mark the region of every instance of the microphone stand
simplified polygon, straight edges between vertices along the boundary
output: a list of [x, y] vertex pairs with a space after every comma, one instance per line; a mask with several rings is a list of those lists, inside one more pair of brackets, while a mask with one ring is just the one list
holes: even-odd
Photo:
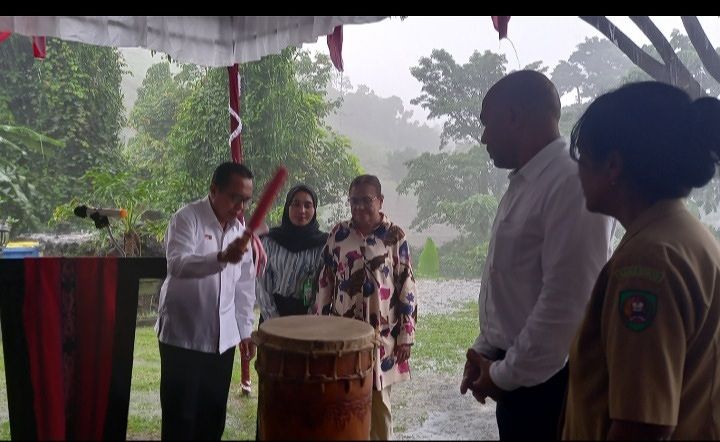
[[109, 217], [100, 215], [96, 212], [89, 216], [94, 222], [97, 229], [107, 228], [108, 233], [112, 243], [116, 250], [119, 251], [122, 257], [126, 257], [126, 253], [119, 245], [115, 239], [110, 228]]

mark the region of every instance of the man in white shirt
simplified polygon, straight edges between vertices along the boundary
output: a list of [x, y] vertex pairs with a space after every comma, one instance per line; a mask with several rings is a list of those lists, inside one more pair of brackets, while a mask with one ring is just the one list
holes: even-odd
[[576, 166], [569, 155], [566, 141], [559, 135], [560, 99], [554, 85], [541, 73], [526, 70], [511, 73], [492, 86], [483, 100], [480, 117], [485, 129], [481, 139], [496, 167], [511, 169], [508, 188], [498, 207], [483, 273], [479, 298], [480, 334], [468, 352], [461, 388], [462, 395], [469, 389], [482, 404], [488, 396], [497, 402], [496, 414], [500, 439], [555, 439], [567, 382], [567, 359], [570, 343], [580, 323], [596, 277], [609, 256], [610, 219], [587, 212]]
[[208, 196], [187, 205], [174, 214], [169, 224], [166, 239], [167, 276], [161, 289], [158, 319], [155, 328], [159, 340], [161, 364], [162, 439], [187, 439], [220, 440], [224, 430], [228, 395], [234, 359], [234, 347], [239, 344], [241, 352], [250, 358], [254, 357], [255, 349], [250, 337], [254, 321], [255, 275], [252, 254], [239, 243], [244, 230], [238, 219], [251, 200], [253, 192], [253, 175], [246, 166], [228, 162], [217, 167], [213, 175]]

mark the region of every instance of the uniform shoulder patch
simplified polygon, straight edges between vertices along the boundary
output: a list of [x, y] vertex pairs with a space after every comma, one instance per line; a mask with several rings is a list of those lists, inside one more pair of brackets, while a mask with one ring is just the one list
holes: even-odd
[[642, 331], [651, 325], [655, 318], [657, 310], [657, 296], [649, 292], [638, 290], [625, 290], [620, 292], [619, 307], [619, 312], [624, 325], [628, 328], [634, 331]]

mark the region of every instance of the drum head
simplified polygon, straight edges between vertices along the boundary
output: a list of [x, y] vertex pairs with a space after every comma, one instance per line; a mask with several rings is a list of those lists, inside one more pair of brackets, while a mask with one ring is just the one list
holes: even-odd
[[355, 351], [373, 348], [376, 342], [375, 331], [369, 324], [354, 319], [332, 316], [298, 315], [270, 319], [262, 323], [257, 332], [253, 334], [254, 341], [259, 345], [264, 345], [293, 352], [306, 353], [334, 353], [346, 351]]

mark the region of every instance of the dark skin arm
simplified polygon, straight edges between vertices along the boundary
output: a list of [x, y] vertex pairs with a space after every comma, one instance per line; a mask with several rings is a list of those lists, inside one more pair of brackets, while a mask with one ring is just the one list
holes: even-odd
[[616, 420], [612, 420], [607, 436], [607, 440], [662, 440], [669, 439], [674, 431], [675, 427], [671, 426], [664, 426], [630, 421]]
[[411, 352], [411, 344], [399, 344], [395, 346], [394, 352], [397, 363], [401, 363], [406, 361], [409, 359]]
[[503, 390], [496, 386], [492, 380], [489, 373], [492, 362], [481, 355], [471, 348], [466, 352], [466, 363], [460, 389], [462, 394], [466, 393], [468, 389], [472, 392], [475, 399], [482, 404], [484, 404], [487, 396], [496, 401], [503, 395]]

